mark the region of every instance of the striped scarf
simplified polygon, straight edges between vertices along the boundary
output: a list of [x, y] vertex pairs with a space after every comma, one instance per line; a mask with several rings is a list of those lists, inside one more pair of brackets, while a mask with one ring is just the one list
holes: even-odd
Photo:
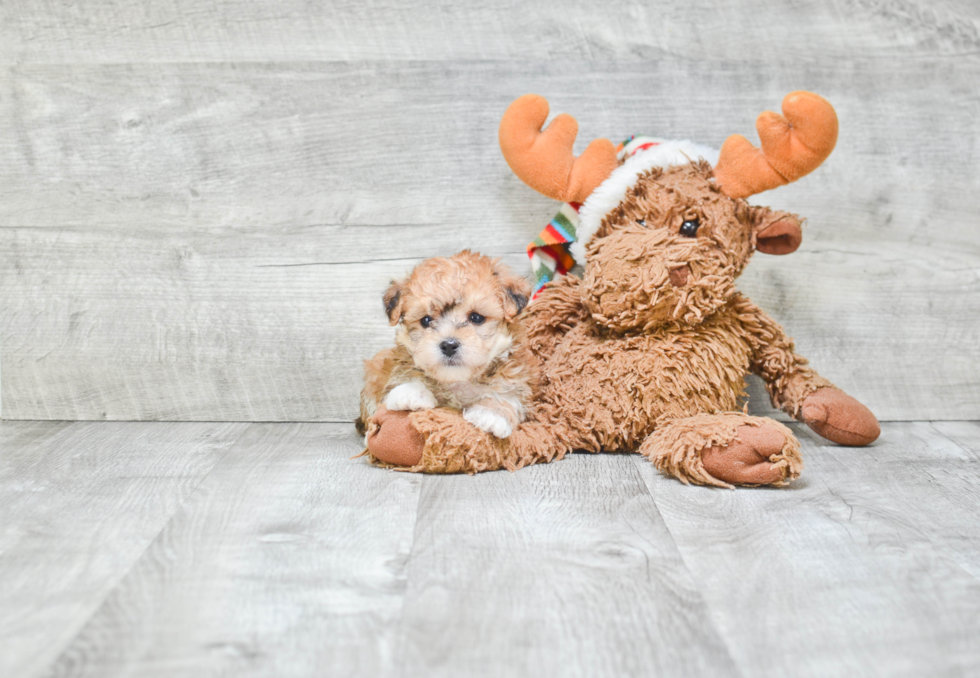
[[533, 242], [529, 244], [527, 249], [535, 282], [532, 300], [536, 298], [545, 285], [553, 280], [556, 275], [565, 275], [574, 267], [575, 262], [567, 247], [574, 241], [579, 220], [578, 214], [581, 204], [572, 202], [563, 204], [560, 210]]

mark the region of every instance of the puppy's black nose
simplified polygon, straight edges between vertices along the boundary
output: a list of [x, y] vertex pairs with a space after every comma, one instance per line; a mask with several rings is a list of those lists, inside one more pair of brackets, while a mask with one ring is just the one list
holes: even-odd
[[439, 346], [441, 351], [446, 357], [450, 357], [454, 355], [460, 346], [460, 342], [454, 338], [450, 338], [441, 342]]

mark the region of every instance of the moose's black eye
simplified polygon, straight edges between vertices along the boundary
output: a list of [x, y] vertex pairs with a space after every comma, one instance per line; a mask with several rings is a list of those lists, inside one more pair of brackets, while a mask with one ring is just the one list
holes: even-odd
[[637, 218], [636, 223], [641, 226], [645, 226], [647, 224], [646, 223], [645, 219], [638, 219]]
[[421, 317], [420, 324], [421, 324], [423, 328], [428, 328], [431, 324], [433, 320], [430, 316], [427, 315], [422, 318]]
[[699, 220], [696, 218], [689, 220], [685, 220], [682, 224], [679, 232], [682, 236], [689, 237], [695, 237], [700, 226]]
[[476, 325], [482, 324], [485, 320], [484, 316], [476, 312], [471, 312], [468, 317], [470, 322]]

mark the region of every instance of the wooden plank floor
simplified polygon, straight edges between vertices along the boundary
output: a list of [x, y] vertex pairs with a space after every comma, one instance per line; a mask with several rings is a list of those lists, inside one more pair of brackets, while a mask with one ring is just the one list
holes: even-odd
[[383, 471], [352, 457], [361, 447], [349, 425], [324, 423], [224, 423], [0, 422], [0, 676], [542, 676], [729, 676], [956, 676], [980, 673], [980, 422], [889, 423], [873, 448], [853, 450], [827, 444], [796, 424], [808, 467], [792, 488], [727, 491], [689, 487], [659, 476], [645, 459], [628, 455], [576, 455], [552, 465], [473, 476], [421, 476]]

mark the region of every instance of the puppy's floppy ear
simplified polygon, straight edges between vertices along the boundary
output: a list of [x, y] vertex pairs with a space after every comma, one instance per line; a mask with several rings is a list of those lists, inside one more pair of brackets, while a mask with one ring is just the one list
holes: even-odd
[[385, 310], [391, 325], [396, 325], [401, 320], [404, 309], [404, 296], [401, 283], [392, 280], [390, 285], [384, 294], [383, 299]]
[[503, 305], [505, 316], [505, 320], [510, 321], [520, 314], [527, 305], [532, 292], [531, 286], [527, 280], [513, 274], [507, 269], [503, 267], [498, 267], [496, 274], [503, 293]]

